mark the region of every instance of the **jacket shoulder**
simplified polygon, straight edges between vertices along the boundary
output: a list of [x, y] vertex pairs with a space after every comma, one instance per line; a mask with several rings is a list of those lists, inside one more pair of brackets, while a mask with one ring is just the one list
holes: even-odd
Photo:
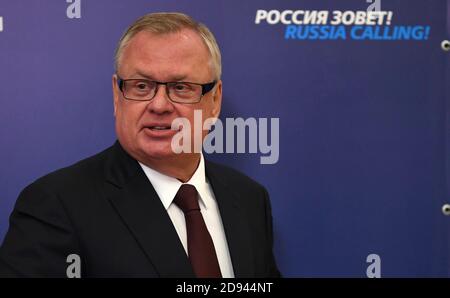
[[46, 189], [51, 189], [55, 191], [62, 190], [67, 190], [89, 185], [98, 180], [103, 179], [104, 175], [105, 164], [112, 148], [110, 147], [94, 155], [81, 160], [71, 165], [59, 169], [49, 173], [37, 179], [26, 188], [32, 188], [36, 186]]

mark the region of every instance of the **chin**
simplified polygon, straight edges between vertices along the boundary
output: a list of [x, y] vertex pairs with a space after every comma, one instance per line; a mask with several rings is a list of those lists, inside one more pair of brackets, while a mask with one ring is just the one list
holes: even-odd
[[145, 158], [152, 159], [165, 159], [177, 156], [179, 155], [172, 152], [163, 151], [153, 150], [148, 150], [146, 151], [142, 151], [143, 155], [144, 153]]
[[143, 144], [139, 144], [138, 149], [143, 156], [147, 159], [163, 159], [177, 156], [179, 154], [175, 154], [172, 150], [170, 142], [168, 144], [165, 142], [157, 142], [145, 141], [147, 142], [143, 142]]

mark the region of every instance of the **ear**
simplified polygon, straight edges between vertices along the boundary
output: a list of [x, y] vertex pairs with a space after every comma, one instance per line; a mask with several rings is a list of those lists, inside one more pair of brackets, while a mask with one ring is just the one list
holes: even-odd
[[218, 118], [220, 114], [221, 109], [222, 97], [222, 82], [223, 81], [219, 80], [216, 85], [214, 93], [212, 100], [212, 104], [213, 106], [211, 110], [211, 116], [215, 118]]
[[112, 79], [112, 84], [113, 98], [114, 112], [114, 116], [116, 116], [118, 106], [119, 102], [119, 98], [120, 90], [119, 91], [117, 80], [118, 82], [118, 78], [116, 74], [113, 74]]

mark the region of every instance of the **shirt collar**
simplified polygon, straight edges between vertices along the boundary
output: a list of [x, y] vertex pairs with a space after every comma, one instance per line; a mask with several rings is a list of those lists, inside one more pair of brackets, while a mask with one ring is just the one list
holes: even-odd
[[157, 171], [139, 162], [140, 165], [147, 177], [153, 186], [161, 201], [166, 210], [169, 208], [175, 196], [182, 184], [190, 184], [195, 186], [200, 198], [200, 205], [201, 203], [206, 210], [210, 203], [208, 193], [208, 184], [205, 173], [205, 165], [203, 155], [200, 153], [200, 161], [198, 167], [190, 179], [190, 180], [184, 183], [173, 177], [168, 176]]

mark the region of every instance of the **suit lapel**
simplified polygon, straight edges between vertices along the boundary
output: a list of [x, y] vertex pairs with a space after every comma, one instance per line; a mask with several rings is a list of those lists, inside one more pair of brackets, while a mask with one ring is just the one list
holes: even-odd
[[211, 185], [219, 207], [221, 218], [223, 223], [227, 241], [232, 261], [234, 272], [236, 278], [249, 277], [254, 276], [253, 263], [253, 253], [249, 242], [250, 236], [249, 228], [243, 211], [239, 203], [241, 199], [221, 178], [221, 174], [215, 170], [213, 166], [210, 162], [206, 161], [206, 174]]
[[[187, 256], [170, 219], [156, 192], [137, 162], [125, 152], [118, 142], [112, 147], [106, 163], [105, 172], [107, 179], [107, 185], [105, 189], [105, 194], [146, 255], [161, 277], [183, 277], [190, 278], [195, 277]], [[210, 162], [206, 161], [205, 167], [207, 176], [212, 188], [218, 204], [232, 261], [235, 277], [254, 277], [252, 248], [248, 240], [251, 236], [245, 215], [239, 203], [241, 199], [226, 183], [220, 172], [216, 170]]]
[[161, 277], [195, 277], [188, 259], [174, 227], [156, 192], [137, 162], [128, 155], [121, 147], [117, 141], [113, 148], [111, 157], [107, 163], [106, 173], [107, 177], [108, 185], [106, 189], [106, 194], [111, 203], [122, 219]]

